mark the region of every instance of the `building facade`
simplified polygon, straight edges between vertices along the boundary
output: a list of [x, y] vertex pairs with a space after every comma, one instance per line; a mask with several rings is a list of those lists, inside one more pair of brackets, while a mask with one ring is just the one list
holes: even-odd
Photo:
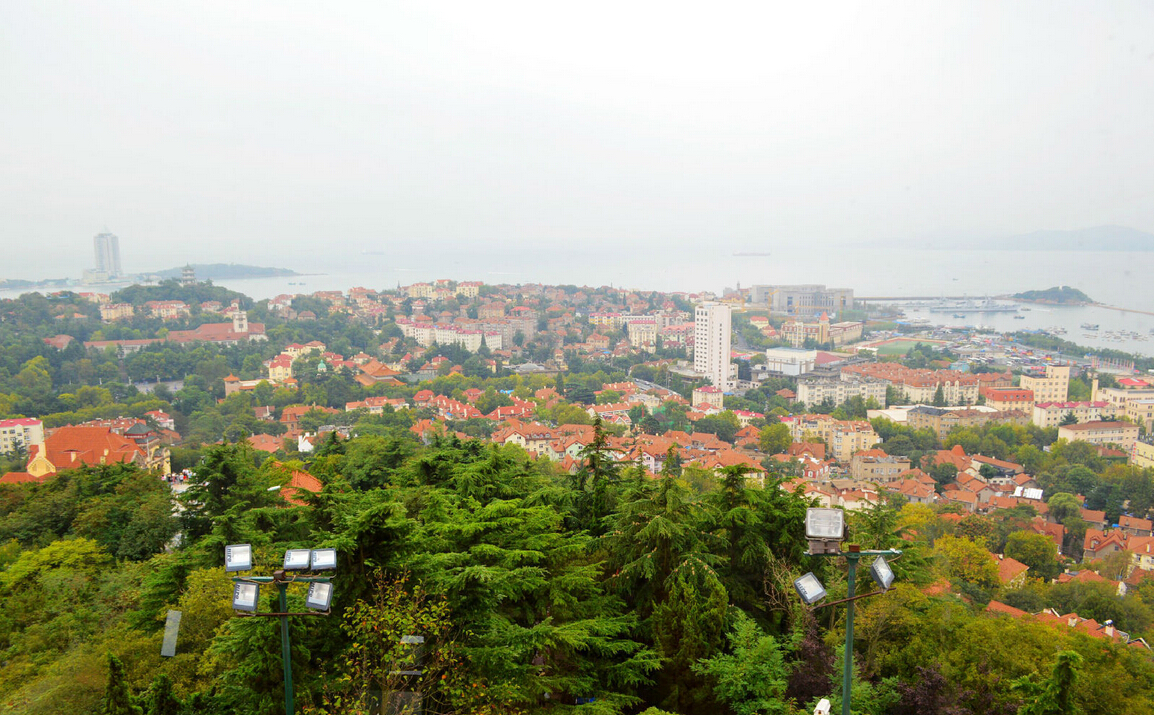
[[1114, 421], [1101, 421], [1081, 424], [1060, 426], [1058, 430], [1058, 438], [1070, 441], [1085, 441], [1097, 446], [1116, 445], [1122, 450], [1131, 451], [1138, 437], [1139, 429], [1137, 425], [1128, 422]]
[[694, 370], [707, 376], [715, 387], [724, 390], [733, 389], [733, 370], [731, 364], [731, 306], [719, 303], [708, 302], [698, 305], [695, 310], [694, 347]]
[[1104, 411], [1109, 407], [1107, 402], [1091, 402], [1081, 401], [1079, 402], [1041, 402], [1034, 405], [1032, 411], [1032, 423], [1040, 427], [1045, 428], [1058, 427], [1067, 416], [1072, 414], [1078, 423], [1094, 422], [1102, 419]]
[[1070, 374], [1070, 366], [1047, 365], [1045, 369], [1045, 376], [1037, 376], [1023, 375], [1020, 380], [1020, 389], [1032, 390], [1035, 402], [1066, 402], [1068, 398], [1068, 393]]
[[854, 295], [852, 289], [834, 288], [827, 288], [823, 285], [809, 284], [811, 285], [754, 285], [751, 289], [751, 302], [760, 305], [768, 305], [772, 312], [792, 314], [815, 315], [821, 312], [840, 311], [854, 308]]
[[846, 376], [841, 378], [812, 376], [799, 379], [796, 400], [807, 405], [819, 405], [828, 401], [838, 405], [853, 397], [860, 397], [864, 400], [872, 399], [881, 407], [886, 406], [886, 396], [887, 384], [879, 380]]
[[94, 238], [96, 271], [106, 275], [105, 279], [117, 278], [123, 275], [122, 271], [118, 236], [107, 232], [98, 234]]
[[766, 370], [788, 376], [799, 376], [812, 371], [816, 365], [817, 351], [792, 348], [776, 347], [766, 349]]
[[25, 418], [14, 419], [0, 420], [0, 453], [8, 454], [20, 449], [28, 449], [33, 445], [44, 443], [44, 432], [42, 423], [39, 419]]

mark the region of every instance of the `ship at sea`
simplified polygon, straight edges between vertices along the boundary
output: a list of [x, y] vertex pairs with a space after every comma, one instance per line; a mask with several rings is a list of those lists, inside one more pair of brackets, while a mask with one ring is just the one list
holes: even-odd
[[1017, 306], [999, 303], [987, 297], [983, 300], [960, 300], [952, 301], [942, 300], [930, 305], [927, 309], [931, 312], [946, 312], [955, 314], [972, 312], [979, 313], [1015, 313], [1019, 310]]

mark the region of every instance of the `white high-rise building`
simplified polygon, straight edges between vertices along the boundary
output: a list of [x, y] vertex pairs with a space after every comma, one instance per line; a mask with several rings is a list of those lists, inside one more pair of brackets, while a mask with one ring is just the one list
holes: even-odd
[[696, 306], [695, 318], [694, 371], [708, 376], [713, 385], [723, 390], [731, 390], [734, 386], [731, 362], [731, 306], [723, 304], [708, 302]]
[[108, 277], [121, 277], [122, 273], [118, 236], [107, 232], [96, 235], [94, 239], [96, 266], [96, 272], [106, 273]]

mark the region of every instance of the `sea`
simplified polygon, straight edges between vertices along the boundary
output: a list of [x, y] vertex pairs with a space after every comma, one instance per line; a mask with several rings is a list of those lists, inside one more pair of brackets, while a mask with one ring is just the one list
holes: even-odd
[[[882, 248], [874, 246], [809, 247], [801, 244], [729, 250], [715, 242], [703, 241], [693, 249], [650, 246], [587, 247], [577, 241], [563, 248], [484, 245], [442, 251], [410, 244], [403, 250], [348, 251], [321, 247], [306, 255], [269, 255], [261, 264], [292, 268], [303, 275], [273, 278], [222, 280], [219, 284], [258, 299], [324, 290], [345, 290], [356, 285], [381, 290], [441, 278], [501, 284], [537, 283], [687, 292], [714, 291], [758, 284], [822, 284], [853, 289], [858, 297], [982, 298], [1065, 285], [1080, 289], [1097, 302], [1130, 310], [1154, 312], [1154, 252], [1070, 251], [950, 250]], [[1015, 314], [966, 312], [964, 317], [907, 309], [909, 318], [926, 318], [936, 325], [990, 326], [1000, 331], [1066, 329], [1065, 339], [1090, 348], [1110, 348], [1154, 357], [1154, 339], [1144, 340], [1154, 328], [1154, 315], [1101, 308], [1029, 305], [1029, 310]], [[1081, 324], [1099, 324], [1099, 331], [1082, 330]]]

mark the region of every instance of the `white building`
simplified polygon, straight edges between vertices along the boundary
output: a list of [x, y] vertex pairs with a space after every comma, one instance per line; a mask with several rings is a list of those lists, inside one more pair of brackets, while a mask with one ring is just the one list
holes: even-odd
[[798, 381], [797, 393], [797, 401], [809, 406], [818, 405], [828, 401], [836, 405], [840, 405], [852, 397], [860, 397], [868, 402], [871, 398], [881, 405], [885, 406], [887, 383], [870, 378], [848, 379], [844, 375], [842, 379], [831, 377], [807, 377]]
[[732, 390], [734, 369], [731, 364], [731, 307], [724, 304], [708, 302], [697, 306], [695, 312], [694, 370], [709, 377], [713, 385], [723, 390]]
[[798, 376], [812, 371], [816, 365], [817, 351], [792, 348], [778, 347], [766, 349], [766, 369], [772, 372], [790, 376]]
[[19, 418], [15, 419], [0, 420], [0, 453], [10, 453], [22, 447], [26, 449], [35, 444], [44, 444], [44, 438], [43, 424], [40, 420], [30, 418]]

